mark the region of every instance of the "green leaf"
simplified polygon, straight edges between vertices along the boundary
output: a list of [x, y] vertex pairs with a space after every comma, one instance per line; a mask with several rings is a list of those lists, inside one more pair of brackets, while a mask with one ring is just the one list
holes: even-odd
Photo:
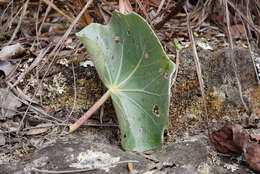
[[158, 39], [152, 30], [143, 18], [134, 13], [124, 15], [118, 12], [114, 12], [110, 23], [106, 26], [98, 24], [91, 24], [76, 34], [79, 38], [86, 46], [87, 50], [90, 55], [100, 77], [105, 86], [109, 89], [119, 122], [121, 133], [121, 137], [122, 145], [125, 150], [139, 151], [140, 152], [160, 147], [162, 144], [163, 130], [168, 126], [168, 117], [170, 86], [170, 80], [174, 69], [174, 65], [169, 59], [165, 53]]

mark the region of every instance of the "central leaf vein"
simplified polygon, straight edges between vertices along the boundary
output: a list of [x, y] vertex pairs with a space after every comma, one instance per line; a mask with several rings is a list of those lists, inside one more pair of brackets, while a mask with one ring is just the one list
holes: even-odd
[[120, 87], [121, 86], [131, 78], [140, 66], [141, 63], [144, 58], [145, 51], [143, 51], [142, 56], [138, 62], [136, 66], [133, 70], [128, 76], [128, 77], [123, 80], [118, 86]]

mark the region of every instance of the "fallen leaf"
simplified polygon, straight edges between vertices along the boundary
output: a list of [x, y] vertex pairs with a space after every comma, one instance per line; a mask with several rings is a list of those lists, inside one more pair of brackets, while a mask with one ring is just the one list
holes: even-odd
[[[230, 26], [230, 30], [232, 38], [246, 38], [246, 31], [243, 25], [241, 24], [236, 24], [238, 25], [234, 25]], [[227, 33], [227, 28], [225, 28], [225, 29]]]
[[233, 138], [233, 134], [232, 125], [231, 123], [227, 123], [223, 128], [217, 131], [213, 132], [210, 138], [212, 142], [215, 146], [217, 150], [223, 153], [242, 153], [242, 148], [241, 148], [234, 143]]
[[255, 141], [260, 141], [260, 135], [258, 134], [256, 135], [250, 135], [251, 139]]
[[217, 131], [213, 132], [210, 138], [212, 142], [215, 146], [217, 150], [223, 153], [230, 153], [230, 152], [242, 154], [250, 168], [256, 171], [260, 171], [260, 144], [255, 140], [259, 141], [260, 137], [259, 135], [252, 135], [250, 136], [243, 127], [237, 124], [227, 123], [224, 127]]
[[235, 124], [233, 125], [232, 126], [233, 140], [236, 145], [243, 150], [244, 148], [248, 146], [250, 136], [249, 138], [249, 135], [241, 125]]
[[130, 0], [119, 0], [119, 11], [124, 14], [127, 14], [133, 12], [133, 10], [129, 1]]
[[1, 146], [5, 145], [6, 141], [4, 135], [0, 134], [0, 146]]
[[149, 0], [151, 4], [152, 3], [155, 4], [157, 6], [159, 6], [161, 2], [161, 0]]
[[24, 47], [19, 43], [16, 43], [18, 44], [3, 47], [1, 51], [0, 52], [0, 60], [2, 61], [6, 61], [14, 57], [16, 57], [24, 53], [25, 51]]
[[11, 63], [6, 61], [3, 62], [0, 62], [0, 71], [2, 71], [3, 72], [5, 77], [8, 76], [14, 69], [15, 67], [16, 66]]
[[47, 131], [49, 131], [47, 130], [53, 126], [53, 124], [51, 123], [42, 123], [44, 124], [40, 124], [35, 127], [32, 128], [24, 134], [29, 135], [36, 135], [44, 133]]
[[20, 123], [19, 125], [19, 122], [16, 122], [12, 120], [8, 120], [0, 124], [0, 127], [3, 128], [7, 129], [9, 131], [14, 132], [12, 131], [17, 131], [19, 127]]
[[19, 100], [19, 98], [14, 95], [11, 91], [6, 88], [0, 88], [0, 107], [1, 111], [0, 116], [0, 120], [5, 120], [7, 118], [12, 118], [16, 113], [17, 108], [21, 106], [22, 104]]
[[243, 155], [246, 161], [250, 167], [252, 169], [256, 171], [260, 171], [260, 145], [257, 143], [252, 143], [246, 147], [245, 151], [244, 151]]

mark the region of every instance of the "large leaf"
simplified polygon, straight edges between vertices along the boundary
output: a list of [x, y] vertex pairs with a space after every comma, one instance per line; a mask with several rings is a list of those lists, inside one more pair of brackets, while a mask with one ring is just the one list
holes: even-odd
[[92, 58], [100, 78], [105, 85], [110, 91], [112, 99], [120, 125], [122, 146], [125, 150], [144, 151], [160, 147], [162, 144], [162, 136], [163, 130], [168, 126], [168, 115], [170, 88], [170, 80], [174, 69], [174, 65], [169, 59], [163, 50], [161, 45], [158, 39], [152, 30], [143, 18], [134, 13], [124, 15], [118, 12], [114, 12], [111, 20], [109, 24], [105, 26], [98, 24], [91, 24], [76, 34], [86, 46], [88, 52]]

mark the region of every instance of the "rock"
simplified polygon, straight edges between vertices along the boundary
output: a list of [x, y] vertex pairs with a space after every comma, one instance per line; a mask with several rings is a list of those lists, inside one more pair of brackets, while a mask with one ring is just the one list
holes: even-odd
[[156, 150], [151, 154], [156, 158], [162, 163], [160, 167], [160, 168], [164, 168], [164, 170], [168, 173], [182, 174], [187, 173], [198, 173], [198, 169], [197, 166], [199, 166], [207, 161], [208, 152], [207, 148], [204, 144], [197, 140], [193, 141], [195, 140], [190, 139], [189, 141], [180, 142], [176, 143], [172, 143], [166, 146], [161, 149]]
[[[0, 164], [0, 174], [7, 174], [13, 173], [18, 174], [39, 174], [42, 172], [33, 172], [34, 168], [51, 171], [78, 170], [83, 168], [85, 169], [102, 168], [97, 170], [82, 172], [84, 174], [99, 174], [112, 173], [129, 174], [129, 171], [127, 161], [139, 161], [132, 163], [135, 174], [209, 174], [227, 174], [231, 173], [238, 174], [247, 174], [250, 170], [245, 166], [237, 164], [229, 159], [214, 157], [214, 151], [207, 144], [208, 139], [203, 134], [195, 137], [193, 136], [164, 145], [161, 149], [150, 151], [148, 153], [160, 161], [157, 163], [137, 154], [133, 152], [125, 152], [120, 147], [102, 142], [93, 142], [93, 139], [87, 137], [75, 139], [71, 141], [58, 142], [53, 145], [48, 146], [36, 152], [32, 155], [31, 160], [25, 161], [25, 160], [17, 164]], [[125, 161], [125, 163], [118, 164], [119, 161]], [[116, 165], [111, 165], [112, 163]]]

